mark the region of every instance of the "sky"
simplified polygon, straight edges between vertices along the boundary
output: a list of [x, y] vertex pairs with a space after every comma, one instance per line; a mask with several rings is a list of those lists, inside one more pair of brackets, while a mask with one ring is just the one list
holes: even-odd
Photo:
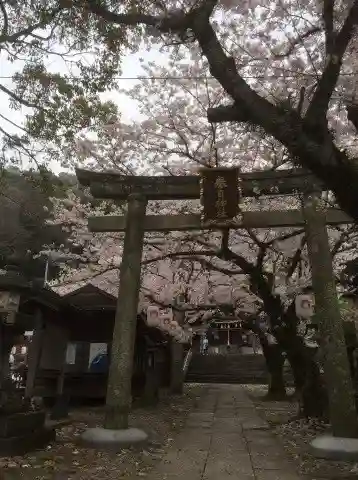
[[[166, 61], [166, 57], [157, 50], [153, 48], [150, 52], [144, 49], [140, 50], [135, 54], [131, 54], [124, 57], [122, 65], [122, 74], [119, 78], [119, 86], [124, 89], [132, 87], [137, 82], [136, 78], [145, 75], [141, 63], [139, 59], [144, 57], [147, 62], [154, 61], [162, 63]], [[10, 108], [8, 95], [0, 91], [0, 100], [1, 104], [0, 117], [0, 126], [1, 127], [12, 133], [19, 131], [10, 122], [20, 124], [27, 112], [25, 108], [16, 111]], [[122, 115], [123, 121], [128, 121], [139, 120], [140, 117], [136, 103], [127, 96], [116, 91], [109, 91], [102, 95], [103, 100], [111, 100], [117, 104]], [[12, 75], [21, 68], [21, 62], [10, 63], [4, 55], [0, 53], [0, 84], [9, 89], [12, 87]], [[67, 70], [62, 61], [52, 61], [49, 65], [50, 70], [54, 72], [65, 73]], [[53, 162], [50, 167], [56, 174], [64, 170], [57, 162]]]

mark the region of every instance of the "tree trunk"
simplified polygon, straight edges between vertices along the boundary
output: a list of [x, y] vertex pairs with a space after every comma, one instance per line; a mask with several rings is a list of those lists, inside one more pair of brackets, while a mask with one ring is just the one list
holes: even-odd
[[[184, 348], [183, 344], [179, 343], [172, 338], [170, 342], [171, 362], [171, 371], [170, 390], [172, 394], [183, 394], [184, 374], [183, 370], [184, 354]], [[174, 320], [178, 322], [179, 325], [183, 325], [185, 320], [185, 312], [176, 310], [174, 312]], [[177, 305], [182, 301], [178, 296], [175, 301]]]
[[[278, 339], [279, 343], [286, 353], [290, 364], [294, 379], [296, 393], [299, 399], [300, 407], [300, 412], [303, 416], [324, 419], [327, 417], [328, 404], [326, 391], [323, 384], [322, 379], [318, 365], [310, 351], [304, 344], [303, 339], [297, 335], [294, 329], [288, 328], [279, 332]], [[285, 322], [290, 322], [286, 317]]]
[[261, 330], [252, 328], [259, 337], [269, 376], [269, 385], [267, 397], [274, 399], [282, 399], [286, 397], [286, 390], [283, 372], [284, 358], [279, 345], [269, 345], [265, 336]]
[[286, 390], [283, 372], [284, 358], [281, 350], [278, 345], [273, 345], [267, 347], [263, 349], [269, 373], [269, 382], [268, 397], [275, 399], [281, 399], [286, 397]]
[[172, 338], [170, 342], [171, 358], [171, 371], [170, 392], [173, 394], [183, 394], [183, 386], [184, 376], [183, 371], [184, 351], [183, 344], [178, 343]]
[[[250, 276], [251, 287], [252, 291], [262, 299], [265, 311], [269, 317], [272, 331], [276, 338], [278, 345], [282, 352], [286, 352], [293, 374], [297, 392], [301, 397], [303, 403], [309, 400], [309, 395], [302, 396], [303, 388], [312, 388], [312, 396], [318, 395], [317, 400], [319, 405], [324, 404], [324, 391], [317, 387], [313, 381], [306, 382], [306, 375], [313, 375], [316, 380], [318, 385], [320, 381], [316, 363], [308, 358], [303, 341], [297, 334], [297, 324], [298, 320], [295, 311], [294, 303], [293, 302], [286, 312], [279, 296], [273, 294], [271, 286], [263, 273], [262, 269], [249, 263], [246, 259], [236, 254], [228, 249], [224, 249], [222, 253], [222, 258], [235, 262], [241, 268]], [[303, 411], [313, 411], [312, 405], [305, 405]], [[318, 412], [315, 416], [322, 416]]]

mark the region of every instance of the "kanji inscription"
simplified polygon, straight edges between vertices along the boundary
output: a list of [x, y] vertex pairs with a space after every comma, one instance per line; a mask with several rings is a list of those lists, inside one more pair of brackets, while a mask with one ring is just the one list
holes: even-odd
[[240, 190], [240, 185], [239, 172], [238, 168], [208, 168], [200, 170], [201, 180], [201, 189], [202, 219], [203, 223], [222, 221], [229, 221], [233, 219], [239, 214]]

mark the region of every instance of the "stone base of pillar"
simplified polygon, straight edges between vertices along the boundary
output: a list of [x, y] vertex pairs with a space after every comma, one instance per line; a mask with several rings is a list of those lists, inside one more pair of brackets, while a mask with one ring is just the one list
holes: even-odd
[[350, 460], [358, 461], [358, 438], [349, 438], [335, 437], [327, 435], [328, 436], [321, 436], [314, 439], [311, 443], [311, 449], [313, 453], [316, 457], [321, 458], [332, 460], [343, 460], [341, 461]]
[[141, 446], [147, 442], [149, 436], [143, 431], [136, 428], [131, 428], [120, 430], [116, 430], [101, 428], [92, 428], [87, 430], [82, 434], [81, 441], [85, 446], [102, 450], [108, 450], [114, 452], [118, 452], [124, 448]]

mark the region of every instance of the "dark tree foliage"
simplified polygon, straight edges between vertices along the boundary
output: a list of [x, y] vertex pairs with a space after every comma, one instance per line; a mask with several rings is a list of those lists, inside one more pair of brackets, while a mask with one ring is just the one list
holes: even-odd
[[[16, 169], [3, 170], [0, 180], [0, 269], [8, 265], [17, 265], [25, 275], [31, 278], [44, 278], [47, 258], [39, 255], [45, 245], [61, 246], [66, 240], [66, 235], [59, 226], [48, 225], [46, 221], [50, 218], [51, 210], [51, 203], [50, 198], [56, 196], [63, 196], [70, 185], [70, 179], [63, 180], [47, 171], [33, 171], [21, 172]], [[56, 266], [51, 265], [50, 274], [54, 276], [57, 272]]]

